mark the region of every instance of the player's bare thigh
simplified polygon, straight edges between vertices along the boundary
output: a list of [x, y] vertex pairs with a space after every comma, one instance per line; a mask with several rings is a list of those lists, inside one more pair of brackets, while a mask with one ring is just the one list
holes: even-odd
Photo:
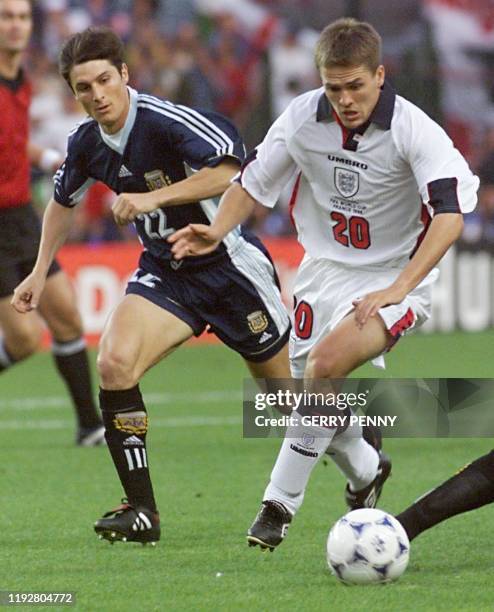
[[[266, 383], [262, 385], [262, 389], [270, 393], [275, 393], [279, 391], [295, 391], [295, 382], [291, 377], [288, 350], [288, 341], [279, 352], [268, 360], [264, 362], [253, 362], [245, 360], [253, 378], [262, 380]], [[288, 405], [278, 406], [278, 410], [285, 414], [291, 414], [291, 409]]]
[[135, 386], [146, 371], [193, 335], [193, 331], [190, 326], [171, 313], [140, 296], [131, 294], [126, 296], [112, 313], [105, 327], [101, 341], [97, 363], [102, 388], [109, 390], [127, 389]]
[[22, 314], [15, 311], [11, 304], [11, 295], [0, 299], [0, 323], [1, 333], [3, 340], [8, 352], [13, 359], [17, 361], [27, 357], [37, 350], [41, 342], [42, 330], [42, 324], [37, 313], [33, 312]]
[[45, 321], [52, 335], [57, 341], [64, 342], [70, 341], [81, 336], [83, 332], [81, 318], [77, 306], [76, 294], [71, 282], [65, 273], [61, 270], [47, 277], [44, 290], [41, 296], [38, 308], [39, 312]]
[[342, 378], [367, 361], [376, 357], [384, 352], [391, 342], [392, 338], [384, 323], [383, 319], [378, 315], [368, 320], [362, 329], [357, 327], [353, 310], [328, 334], [313, 347], [309, 354], [305, 371], [305, 378]]
[[287, 342], [278, 353], [266, 361], [262, 362], [254, 362], [245, 360], [253, 378], [272, 379], [291, 379], [288, 352], [288, 344]]

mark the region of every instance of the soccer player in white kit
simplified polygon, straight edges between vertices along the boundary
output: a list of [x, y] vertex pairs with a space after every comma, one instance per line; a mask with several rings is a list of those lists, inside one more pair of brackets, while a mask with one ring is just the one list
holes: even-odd
[[[341, 379], [368, 360], [383, 366], [383, 355], [407, 331], [426, 322], [431, 310], [431, 287], [439, 273], [434, 267], [462, 232], [463, 214], [476, 208], [478, 181], [443, 129], [412, 103], [397, 95], [385, 80], [385, 70], [381, 62], [381, 38], [370, 24], [344, 18], [326, 26], [317, 43], [315, 57], [323, 87], [297, 97], [274, 123], [263, 141], [246, 160], [240, 176], [225, 193], [217, 216], [211, 226], [191, 225], [173, 235], [175, 257], [203, 254], [214, 248], [227, 232], [250, 215], [256, 201], [273, 208], [286, 182], [295, 180], [290, 209], [305, 254], [295, 282], [295, 310], [290, 355], [293, 377], [306, 379]], [[330, 454], [347, 479], [346, 498], [350, 508], [374, 506], [391, 468], [389, 460], [354, 431], [337, 434], [308, 427], [287, 433], [271, 475], [260, 512], [248, 533], [249, 543], [273, 550], [282, 540], [293, 516], [301, 505], [311, 470], [329, 447]]]

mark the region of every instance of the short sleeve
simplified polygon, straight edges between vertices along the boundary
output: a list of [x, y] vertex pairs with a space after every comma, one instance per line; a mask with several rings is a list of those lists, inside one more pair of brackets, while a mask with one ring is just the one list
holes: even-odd
[[297, 170], [296, 164], [289, 153], [285, 133], [286, 113], [283, 113], [272, 125], [263, 141], [247, 158], [244, 164], [239, 181], [243, 188], [255, 199], [266, 207], [274, 207], [283, 189]]
[[168, 126], [171, 145], [185, 162], [191, 167], [196, 170], [206, 167], [214, 167], [229, 158], [234, 160], [241, 164], [245, 156], [245, 150], [242, 138], [231, 122], [220, 114], [208, 111], [201, 111], [178, 105], [167, 107], [167, 115], [174, 120]]
[[83, 197], [86, 192], [95, 180], [89, 177], [86, 170], [86, 165], [82, 149], [77, 138], [77, 131], [69, 139], [67, 149], [67, 154], [64, 162], [54, 176], [54, 200], [65, 207], [74, 207]]
[[[393, 127], [393, 135], [398, 149], [411, 166], [422, 201], [440, 212], [470, 212], [476, 207], [479, 179], [471, 171], [466, 161], [442, 128], [422, 111], [411, 105], [411, 109], [402, 109], [403, 115]], [[443, 199], [438, 206], [437, 198]]]

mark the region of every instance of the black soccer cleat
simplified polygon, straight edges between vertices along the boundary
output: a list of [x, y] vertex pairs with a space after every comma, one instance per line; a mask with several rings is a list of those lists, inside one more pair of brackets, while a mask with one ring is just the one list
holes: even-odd
[[130, 542], [139, 542], [144, 545], [148, 543], [154, 546], [160, 539], [160, 522], [158, 513], [154, 513], [143, 507], [134, 507], [128, 503], [126, 499], [122, 499], [122, 504], [118, 507], [104, 514], [102, 518], [96, 521], [94, 525], [94, 529], [100, 539], [107, 539], [112, 545], [115, 541]]
[[247, 541], [250, 547], [258, 545], [264, 552], [268, 549], [272, 552], [276, 546], [280, 544], [284, 538], [292, 520], [292, 516], [282, 503], [272, 500], [264, 500], [262, 504], [261, 508], [254, 522], [249, 529], [247, 535]]
[[82, 427], [78, 429], [76, 439], [76, 445], [84, 447], [92, 447], [106, 444], [105, 435], [105, 430], [104, 425], [100, 424], [92, 427]]
[[377, 474], [374, 480], [366, 487], [354, 493], [347, 484], [345, 492], [345, 500], [350, 510], [355, 510], [361, 508], [375, 508], [381, 494], [384, 484], [390, 475], [392, 464], [390, 458], [381, 451]]

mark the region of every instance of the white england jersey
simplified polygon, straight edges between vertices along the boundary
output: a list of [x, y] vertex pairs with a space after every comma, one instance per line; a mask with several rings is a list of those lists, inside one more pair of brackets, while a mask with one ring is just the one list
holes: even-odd
[[310, 257], [324, 258], [351, 265], [389, 265], [403, 267], [416, 249], [433, 213], [473, 211], [477, 200], [478, 178], [472, 174], [466, 162], [442, 128], [417, 107], [395, 93], [389, 85], [385, 84], [369, 121], [356, 130], [347, 130], [337, 122], [322, 87], [297, 97], [272, 126], [261, 145], [247, 158], [239, 181], [250, 195], [267, 207], [274, 207], [282, 189], [292, 178], [297, 177], [290, 206], [300, 242]]

